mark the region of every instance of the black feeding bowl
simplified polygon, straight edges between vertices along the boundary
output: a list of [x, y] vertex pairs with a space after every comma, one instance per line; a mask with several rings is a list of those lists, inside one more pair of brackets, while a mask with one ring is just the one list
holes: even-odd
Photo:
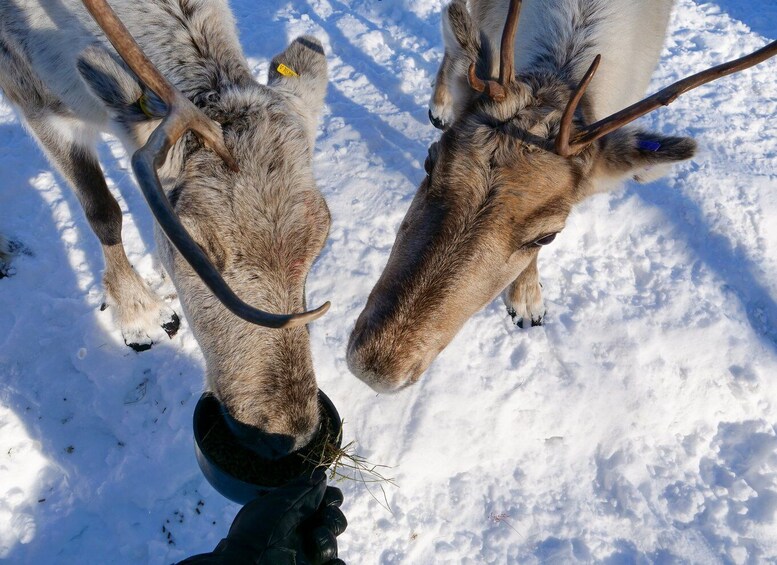
[[342, 422], [335, 407], [329, 398], [320, 389], [318, 393], [321, 421], [318, 432], [307, 446], [276, 460], [266, 459], [240, 444], [229, 429], [223, 417], [223, 407], [215, 396], [209, 392], [203, 393], [194, 410], [193, 422], [196, 457], [201, 470], [208, 481], [220, 494], [239, 504], [245, 504], [251, 500], [306, 474], [312, 473], [317, 467], [329, 467], [341, 444], [342, 436]]

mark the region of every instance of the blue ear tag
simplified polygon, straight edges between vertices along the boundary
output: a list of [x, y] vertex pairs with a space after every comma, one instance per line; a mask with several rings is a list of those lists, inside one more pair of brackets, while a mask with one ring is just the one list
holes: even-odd
[[661, 144], [656, 141], [643, 140], [638, 142], [638, 149], [654, 152], [656, 152], [661, 148]]

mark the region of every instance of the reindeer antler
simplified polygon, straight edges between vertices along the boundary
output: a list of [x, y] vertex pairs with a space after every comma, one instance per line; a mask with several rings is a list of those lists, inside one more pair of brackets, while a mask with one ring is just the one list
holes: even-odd
[[777, 40], [751, 54], [708, 69], [674, 83], [653, 95], [591, 125], [584, 128], [570, 141], [572, 119], [579, 103], [598, 66], [600, 54], [596, 58], [572, 96], [564, 112], [558, 136], [555, 143], [556, 152], [560, 155], [566, 157], [577, 154], [593, 142], [662, 106], [667, 106], [683, 94], [702, 85], [751, 67], [777, 55]]
[[237, 171], [238, 167], [224, 143], [222, 130], [219, 124], [209, 118], [169, 82], [161, 74], [149, 59], [105, 0], [82, 0], [85, 6], [122, 58], [138, 77], [168, 105], [169, 113], [151, 135], [147, 143], [132, 156], [132, 166], [141, 189], [157, 221], [170, 241], [212, 292], [232, 313], [249, 322], [272, 328], [288, 328], [303, 325], [320, 317], [329, 309], [330, 303], [326, 302], [317, 309], [299, 314], [272, 314], [248, 305], [235, 294], [182, 224], [169, 202], [158, 178], [157, 170], [164, 162], [171, 147], [184, 133], [191, 130], [202, 140], [204, 144], [218, 154], [232, 170]]
[[489, 80], [483, 81], [476, 76], [475, 62], [470, 65], [468, 76], [470, 86], [478, 92], [485, 92], [489, 97], [498, 102], [505, 99], [505, 87], [513, 80], [514, 70], [514, 43], [522, 0], [511, 0], [500, 44], [500, 68], [498, 81]]
[[599, 66], [601, 59], [601, 55], [597, 55], [567, 104], [560, 123], [559, 132], [555, 142], [555, 150], [557, 154], [565, 157], [574, 154], [569, 144], [572, 123], [575, 112], [582, 98]]

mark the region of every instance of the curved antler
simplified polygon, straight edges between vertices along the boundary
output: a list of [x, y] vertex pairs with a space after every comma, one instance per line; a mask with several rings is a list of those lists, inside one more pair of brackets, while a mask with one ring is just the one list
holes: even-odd
[[582, 98], [599, 66], [602, 56], [598, 54], [574, 92], [563, 113], [558, 135], [555, 142], [555, 149], [556, 153], [562, 156], [567, 157], [576, 153], [570, 145], [569, 141], [571, 133], [571, 127], [575, 112]]
[[232, 170], [237, 171], [238, 167], [224, 143], [222, 130], [219, 124], [209, 118], [161, 75], [105, 0], [82, 0], [85, 6], [120, 55], [137, 76], [167, 104], [169, 113], [151, 135], [146, 144], [132, 156], [132, 166], [141, 189], [158, 223], [170, 241], [217, 298], [234, 314], [251, 323], [273, 328], [289, 328], [306, 324], [320, 317], [329, 309], [329, 302], [314, 310], [298, 314], [272, 314], [248, 305], [235, 294], [182, 224], [169, 202], [158, 178], [157, 170], [164, 162], [171, 147], [185, 132], [192, 130], [204, 144], [218, 154]]
[[570, 141], [571, 121], [578, 105], [598, 65], [599, 55], [574, 93], [565, 110], [560, 130], [555, 145], [557, 154], [565, 157], [577, 154], [590, 144], [604, 136], [659, 108], [670, 104], [683, 94], [702, 85], [751, 67], [777, 55], [777, 40], [751, 54], [708, 69], [676, 82], [649, 97], [595, 123], [584, 128]]
[[505, 87], [513, 80], [514, 72], [514, 44], [522, 0], [511, 0], [500, 44], [500, 68], [498, 81], [489, 80], [483, 81], [476, 76], [475, 62], [470, 65], [468, 75], [469, 85], [478, 92], [485, 92], [489, 97], [498, 102], [505, 100]]
[[484, 81], [476, 76], [476, 67], [474, 63], [470, 65], [468, 73], [468, 81], [471, 87], [474, 90], [478, 92], [484, 92], [492, 99], [498, 102], [502, 101], [506, 96], [504, 88], [496, 81], [490, 80]]

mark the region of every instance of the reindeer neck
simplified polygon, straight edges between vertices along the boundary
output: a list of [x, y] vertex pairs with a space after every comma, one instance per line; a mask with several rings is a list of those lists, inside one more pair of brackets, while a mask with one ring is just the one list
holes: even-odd
[[[111, 0], [111, 6], [154, 65], [175, 87], [196, 104], [200, 106], [207, 102], [202, 98], [208, 93], [251, 82], [252, 78], [238, 39], [233, 17], [225, 1], [195, 2], [188, 0]], [[82, 24], [94, 35], [107, 41], [95, 23], [80, 5], [80, 0], [65, 0], [74, 5]]]
[[[203, 107], [207, 105], [214, 94], [231, 87], [254, 84], [238, 39], [232, 16], [225, 2], [194, 3], [187, 0], [159, 1], [152, 3], [161, 13], [157, 16], [158, 24], [151, 29], [143, 29], [138, 39], [147, 55], [160, 70], [180, 91], [197, 105]], [[160, 35], [167, 36], [165, 41]]]

